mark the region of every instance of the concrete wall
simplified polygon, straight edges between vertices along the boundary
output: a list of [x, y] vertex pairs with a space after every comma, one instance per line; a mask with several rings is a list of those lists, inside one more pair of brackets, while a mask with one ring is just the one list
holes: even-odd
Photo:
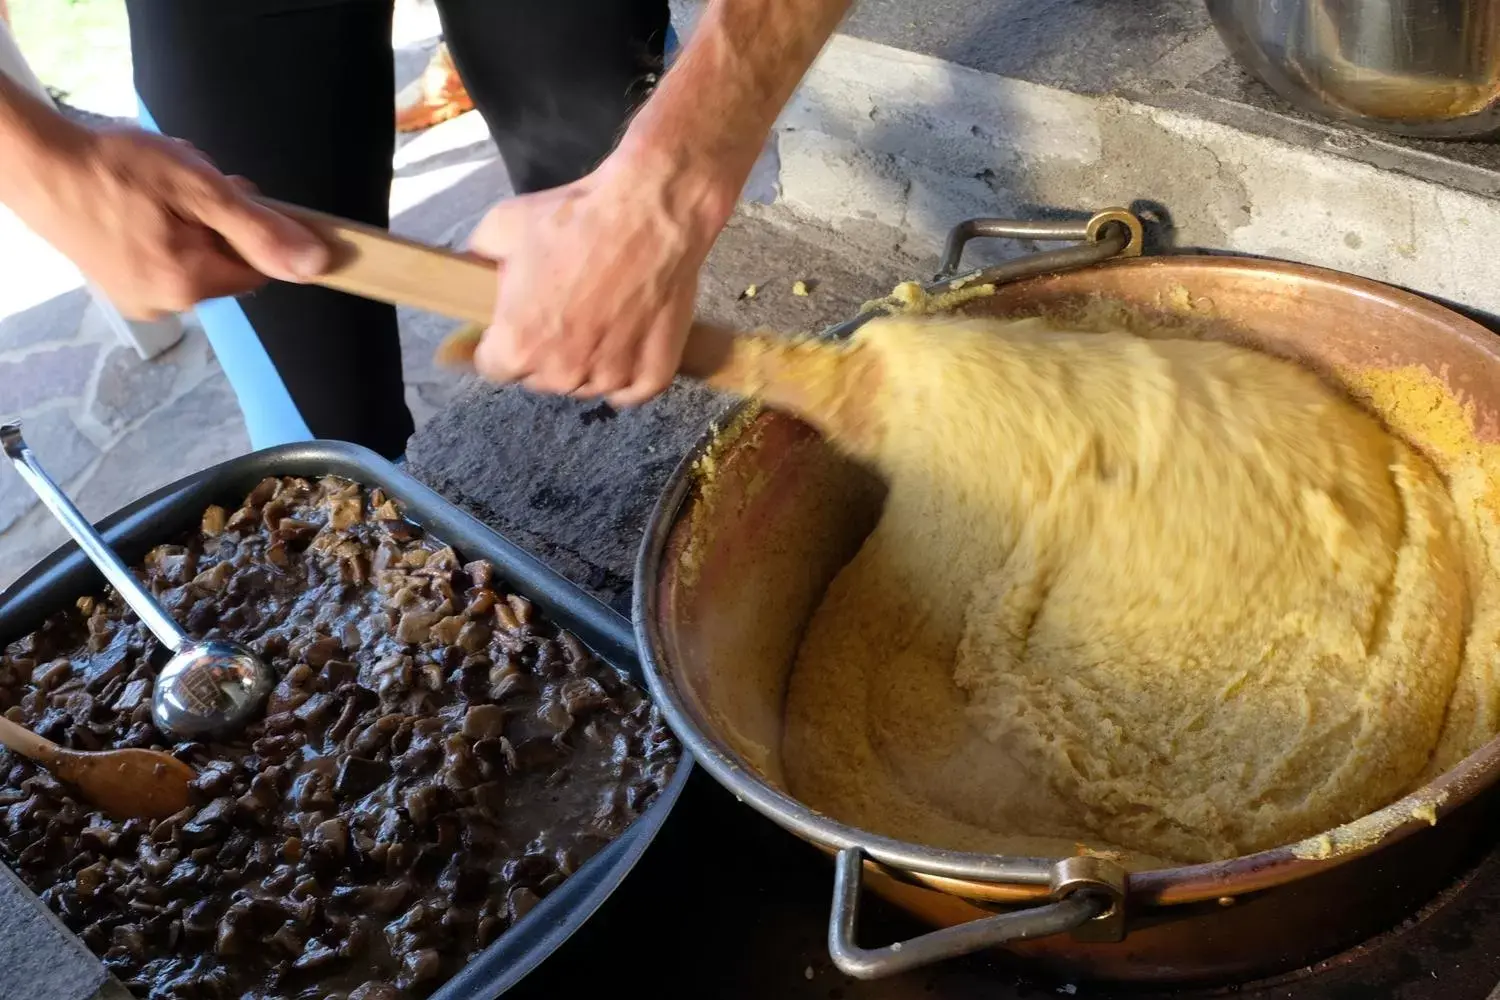
[[831, 43], [782, 117], [777, 136], [780, 203], [803, 218], [917, 255], [934, 256], [949, 226], [977, 214], [1029, 218], [1126, 204], [1155, 218], [1155, 239], [1166, 248], [1204, 248], [1272, 256], [1340, 268], [1500, 314], [1500, 284], [1493, 246], [1500, 223], [1499, 201], [1167, 110], [1110, 97], [1088, 96], [959, 67], [943, 60], [841, 36]]
[[[1228, 251], [1284, 258], [1351, 271], [1500, 316], [1500, 270], [1489, 233], [1500, 232], [1500, 203], [1489, 167], [1453, 158], [1476, 143], [1397, 149], [1381, 138], [1263, 113], [1248, 118], [1184, 90], [1162, 100], [1163, 81], [1157, 79], [1151, 104], [1061, 84], [1043, 74], [1034, 82], [843, 34], [832, 40], [782, 117], [752, 190], [809, 223], [833, 227], [865, 249], [934, 258], [950, 225], [970, 216], [1038, 217], [1085, 216], [1098, 208], [1123, 204], [1145, 215], [1153, 249]], [[1221, 54], [1211, 33], [1191, 33], [1191, 39], [1141, 73], [1154, 74], [1183, 51], [1209, 50], [1200, 62], [1217, 63]], [[679, 30], [689, 35], [701, 2], [673, 0]], [[866, 0], [848, 26], [864, 34], [859, 18], [882, 4]]]

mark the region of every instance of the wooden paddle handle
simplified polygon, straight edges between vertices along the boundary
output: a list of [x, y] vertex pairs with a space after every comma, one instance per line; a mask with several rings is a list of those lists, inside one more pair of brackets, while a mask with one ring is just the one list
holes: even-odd
[[[727, 376], [732, 365], [736, 337], [743, 336], [734, 330], [696, 321], [690, 329], [679, 368], [680, 375], [713, 383], [718, 378]], [[472, 367], [473, 355], [483, 334], [482, 328], [470, 326], [455, 331], [444, 338], [435, 351], [435, 362], [445, 367], [465, 369]], [[717, 387], [732, 391], [735, 386], [721, 385]]]
[[49, 765], [54, 764], [63, 757], [63, 748], [0, 714], [0, 744], [32, 760]]
[[[334, 248], [333, 265], [316, 283], [380, 301], [415, 306], [470, 322], [445, 338], [434, 351], [437, 364], [468, 369], [494, 308], [497, 264], [487, 259], [403, 239], [383, 230], [292, 205], [267, 201], [268, 205], [308, 225]], [[725, 392], [758, 396], [769, 403], [817, 420], [830, 407], [826, 397], [846, 398], [819, 363], [805, 355], [757, 350], [756, 336], [697, 321], [689, 330], [678, 372]], [[868, 373], [850, 370], [850, 377], [868, 377]]]
[[[436, 350], [436, 362], [451, 367], [469, 367], [484, 327], [489, 324], [495, 304], [497, 263], [477, 255], [440, 248], [395, 236], [388, 231], [271, 199], [261, 199], [266, 205], [308, 226], [328, 243], [334, 254], [331, 268], [313, 281], [317, 284], [391, 304], [413, 306], [473, 323], [449, 335]], [[712, 382], [727, 376], [734, 354], [734, 330], [696, 322], [690, 332], [679, 371], [685, 376]], [[732, 380], [717, 387], [735, 392], [741, 385]]]
[[304, 224], [324, 239], [333, 250], [333, 265], [313, 283], [391, 304], [412, 306], [481, 325], [489, 324], [495, 303], [497, 263], [477, 255], [440, 248], [395, 236], [386, 230], [269, 199], [262, 199], [267, 206]]
[[[494, 311], [498, 264], [490, 260], [397, 237], [387, 231], [296, 206], [267, 200], [271, 207], [307, 225], [329, 243], [335, 253], [331, 268], [314, 281], [322, 285], [391, 304], [414, 306], [468, 321], [468, 325], [447, 336], [435, 351], [437, 363], [452, 367], [472, 367], [473, 356]], [[756, 334], [747, 334], [697, 321], [689, 330], [678, 372], [725, 392], [754, 396], [806, 418], [836, 428], [851, 441], [861, 440], [874, 421], [867, 420], [862, 407], [878, 381], [879, 372], [867, 358], [837, 366], [838, 375], [831, 377], [827, 361], [802, 352], [765, 351]], [[849, 381], [862, 385], [859, 394], [846, 391]]]

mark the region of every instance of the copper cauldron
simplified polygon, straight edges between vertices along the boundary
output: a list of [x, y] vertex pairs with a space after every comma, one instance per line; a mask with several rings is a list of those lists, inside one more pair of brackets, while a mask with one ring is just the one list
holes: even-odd
[[[878, 518], [883, 488], [868, 473], [834, 453], [809, 427], [786, 415], [744, 408], [737, 437], [714, 448], [713, 503], [704, 503], [694, 466], [714, 444], [709, 434], [678, 468], [657, 508], [637, 562], [635, 624], [653, 694], [697, 760], [745, 803], [836, 857], [828, 947], [837, 966], [848, 974], [869, 979], [983, 948], [1004, 947], [1065, 975], [1140, 981], [1207, 982], [1267, 975], [1306, 964], [1391, 926], [1429, 899], [1486, 845], [1495, 796], [1481, 795], [1500, 774], [1500, 740], [1490, 742], [1436, 782], [1373, 815], [1309, 841], [1222, 862], [1131, 873], [1094, 858], [1017, 858], [952, 852], [885, 838], [817, 814], [785, 792], [779, 751], [785, 688], [802, 632], [830, 580], [856, 551]], [[1066, 312], [1101, 296], [1145, 317], [1190, 317], [1206, 335], [1233, 339], [1297, 361], [1332, 378], [1340, 368], [1425, 366], [1469, 407], [1481, 440], [1500, 441], [1500, 349], [1490, 332], [1448, 309], [1407, 292], [1341, 273], [1278, 261], [1185, 256], [1113, 260], [1069, 272], [1022, 277], [962, 306], [966, 312], [1010, 316]], [[910, 941], [863, 949], [855, 941], [861, 883], [940, 928]], [[981, 221], [956, 229], [954, 259], [968, 236], [1011, 230]], [[1108, 253], [1139, 245], [1134, 232], [1115, 231]], [[1073, 252], [1063, 265], [1088, 257], [1088, 245]]]

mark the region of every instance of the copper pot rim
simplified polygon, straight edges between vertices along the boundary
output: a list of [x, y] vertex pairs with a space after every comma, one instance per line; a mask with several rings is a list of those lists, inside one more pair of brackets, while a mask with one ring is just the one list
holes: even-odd
[[1060, 278], [1112, 271], [1141, 271], [1166, 270], [1188, 274], [1196, 272], [1239, 272], [1254, 276], [1279, 275], [1297, 284], [1333, 288], [1358, 296], [1362, 300], [1407, 312], [1431, 323], [1448, 327], [1452, 335], [1477, 351], [1490, 355], [1500, 363], [1500, 344], [1495, 333], [1447, 305], [1401, 287], [1342, 271], [1282, 259], [1242, 254], [1216, 254], [1170, 254], [1152, 257], [1112, 258], [1079, 270], [1025, 278], [1003, 285], [1005, 292], [1043, 283]]
[[[660, 616], [669, 586], [661, 571], [676, 559], [675, 529], [687, 511], [695, 480], [694, 465], [717, 440], [717, 428], [709, 428], [679, 463], [655, 508], [636, 560], [633, 611], [637, 640], [651, 693], [672, 728], [700, 764], [740, 800], [807, 842], [834, 851], [857, 846], [872, 861], [896, 874], [954, 895], [991, 900], [1019, 900], [1044, 896], [1059, 858], [1020, 857], [948, 850], [882, 836], [822, 815], [764, 780], [741, 756], [716, 738], [681, 696], [662, 635]], [[1499, 734], [1442, 775], [1379, 810], [1297, 842], [1220, 861], [1132, 872], [1128, 882], [1131, 901], [1152, 905], [1178, 905], [1230, 898], [1291, 883], [1368, 855], [1434, 825], [1500, 780], [1500, 738]], [[1188, 255], [1110, 260], [1071, 274], [1118, 270], [1164, 269], [1187, 277], [1202, 271], [1280, 275], [1298, 282], [1334, 288], [1438, 324], [1476, 350], [1500, 359], [1493, 333], [1450, 308], [1400, 288], [1331, 269], [1270, 258]], [[1007, 290], [1048, 282], [1055, 274], [1016, 280]], [[742, 403], [725, 422], [750, 411], [754, 403]], [[763, 413], [755, 419], [794, 419], [781, 414]]]

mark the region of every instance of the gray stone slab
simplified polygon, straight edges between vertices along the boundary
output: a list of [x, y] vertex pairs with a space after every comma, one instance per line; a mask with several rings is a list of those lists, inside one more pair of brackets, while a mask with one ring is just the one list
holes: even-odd
[[133, 349], [121, 346], [111, 350], [103, 360], [90, 408], [91, 415], [107, 428], [119, 428], [150, 413], [171, 390], [178, 375], [177, 366], [165, 358], [142, 360]]
[[17, 351], [50, 342], [63, 342], [74, 338], [89, 302], [88, 292], [82, 287], [13, 314], [0, 317], [0, 352]]
[[[54, 480], [66, 486], [100, 455], [99, 449], [77, 429], [66, 409], [54, 408], [25, 420], [23, 428], [27, 441]], [[0, 470], [0, 532], [5, 532], [38, 502], [36, 496], [10, 468]]]
[[1130, 206], [1148, 221], [1148, 245], [1155, 249], [1231, 251], [1331, 267], [1500, 314], [1500, 295], [1491, 264], [1500, 197], [1426, 180], [1425, 172], [1358, 165], [1330, 145], [1339, 134], [1324, 129], [1326, 139], [1296, 142], [1198, 114], [1109, 97], [1088, 96], [970, 69], [843, 35], [831, 43], [782, 117], [778, 136], [783, 204], [801, 215], [852, 232], [855, 226], [898, 232], [900, 247], [916, 255], [935, 255], [951, 225], [970, 216], [1078, 218], [1110, 204]]
[[97, 344], [79, 344], [32, 352], [18, 359], [0, 362], [0, 414], [12, 415], [23, 414], [41, 404], [50, 404], [59, 400], [79, 397], [87, 386], [100, 349]]
[[[73, 454], [51, 438], [47, 422], [39, 418], [27, 422], [28, 436], [56, 477], [68, 482], [70, 494], [86, 516], [97, 520], [137, 497], [191, 473], [248, 451], [249, 443], [235, 397], [222, 373], [215, 372], [190, 390], [157, 409], [122, 436], [96, 461], [89, 455], [93, 470], [80, 479], [74, 467], [88, 452]], [[43, 507], [30, 505], [18, 519], [12, 515], [0, 548], [0, 588], [6, 585], [66, 539], [64, 533]], [[24, 497], [11, 498], [12, 489], [25, 489], [13, 476], [0, 472], [0, 513]], [[67, 410], [48, 411], [48, 421], [54, 413], [66, 420]]]
[[459, 325], [456, 321], [438, 315], [401, 307], [398, 311], [401, 333], [401, 345], [407, 402], [418, 427], [460, 395], [465, 385], [464, 375], [436, 367], [432, 362], [433, 351], [443, 337]]
[[[843, 34], [951, 61], [960, 66], [1084, 93], [1108, 93], [1151, 74], [1154, 66], [1185, 44], [1213, 29], [1202, 0], [920, 0], [858, 0], [840, 29]], [[674, 19], [683, 29], [692, 26], [703, 0], [673, 0]]]
[[237, 401], [224, 376], [217, 372], [180, 397], [155, 411], [124, 437], [99, 461], [96, 471], [77, 487], [75, 499], [81, 510], [91, 518], [100, 518], [135, 498], [186, 475], [250, 450]]
[[[1299, 123], [1315, 121], [1258, 82], [1233, 59], [1217, 37], [1205, 5], [1199, 0], [993, 0], [977, 4], [963, 0], [926, 0], [918, 9], [905, 0], [860, 0], [842, 30], [856, 37], [950, 60], [962, 66], [1081, 93], [1167, 98], [1176, 87]], [[1416, 170], [1425, 157], [1450, 161], [1500, 172], [1500, 145], [1483, 142], [1442, 142], [1386, 136], [1334, 125], [1350, 141], [1344, 152], [1360, 157], [1364, 137], [1376, 138], [1378, 145], [1413, 154], [1398, 166]], [[1275, 117], [1242, 120], [1275, 129]]]
[[89, 404], [88, 417], [110, 436], [149, 414], [164, 402], [183, 394], [220, 369], [203, 329], [189, 324], [178, 342], [160, 355], [144, 361], [132, 350], [122, 347], [111, 348], [102, 362]]
[[[461, 162], [443, 164], [432, 169], [438, 180], [424, 182], [417, 165], [403, 168], [407, 173], [398, 178], [393, 193], [404, 201], [408, 190], [424, 190], [430, 193], [425, 197], [408, 202], [409, 206], [393, 216], [391, 228], [394, 232], [423, 241], [456, 248], [464, 244], [472, 227], [490, 207], [511, 193], [510, 181], [503, 163], [492, 153], [487, 153], [481, 144], [465, 153], [457, 154]], [[476, 161], [479, 165], [455, 184], [439, 173], [445, 168], [462, 167]], [[438, 163], [450, 153], [437, 154]]]
[[[633, 563], [641, 532], [669, 474], [711, 421], [732, 401], [691, 384], [679, 384], [664, 396], [637, 410], [618, 414], [599, 404], [536, 396], [519, 389], [475, 387], [436, 415], [413, 439], [408, 454], [409, 468], [420, 478], [628, 615]], [[771, 221], [735, 219], [717, 245], [700, 281], [700, 314], [725, 324], [793, 331], [818, 329], [854, 313], [860, 304], [883, 293], [912, 266], [907, 260], [871, 267], [840, 252], [836, 237], [820, 246]], [[790, 292], [795, 280], [811, 282], [813, 293], [804, 299]], [[761, 286], [755, 298], [740, 298], [751, 283]]]
[[96, 997], [128, 997], [125, 992], [83, 945], [6, 867], [0, 864], [0, 1000], [89, 1000]]
[[422, 41], [396, 47], [394, 53], [395, 87], [397, 93], [421, 76], [427, 67], [438, 44], [437, 39], [427, 39]]

